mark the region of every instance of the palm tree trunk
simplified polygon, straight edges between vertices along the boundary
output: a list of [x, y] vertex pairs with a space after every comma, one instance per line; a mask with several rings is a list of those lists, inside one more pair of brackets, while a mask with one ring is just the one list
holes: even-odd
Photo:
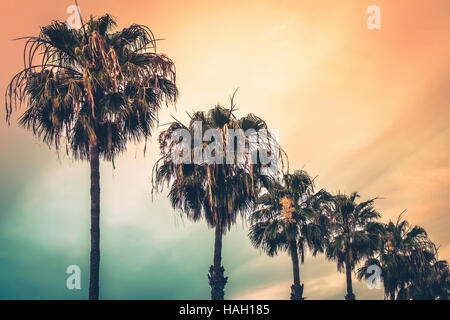
[[351, 271], [352, 273], [351, 267], [349, 263], [345, 263], [346, 271], [347, 292], [347, 294], [345, 297], [346, 300], [355, 300], [355, 295], [353, 294], [352, 287], [352, 276]]
[[222, 228], [219, 223], [215, 228], [215, 234], [214, 255], [213, 264], [210, 268], [208, 277], [211, 288], [211, 300], [224, 300], [224, 288], [227, 282], [228, 277], [224, 277], [224, 269], [221, 265], [221, 261], [222, 257], [221, 253], [222, 249], [222, 241], [223, 233]]
[[300, 274], [299, 265], [298, 252], [297, 245], [295, 241], [293, 241], [290, 246], [290, 250], [293, 267], [293, 278], [294, 282], [292, 286], [291, 287], [291, 300], [303, 300], [302, 296], [303, 292], [303, 286], [300, 282]]
[[216, 226], [215, 231], [215, 236], [214, 255], [214, 260], [213, 258], [214, 267], [220, 267], [221, 265], [222, 253], [221, 255], [222, 247], [222, 242], [223, 234], [222, 234], [220, 226]]
[[99, 162], [99, 152], [96, 139], [95, 141], [91, 141], [89, 146], [90, 152], [91, 187], [90, 189], [91, 203], [91, 241], [90, 264], [90, 275], [89, 296], [89, 300], [99, 300], [99, 276], [100, 254], [100, 185]]
[[395, 290], [392, 290], [390, 294], [390, 300], [395, 300]]

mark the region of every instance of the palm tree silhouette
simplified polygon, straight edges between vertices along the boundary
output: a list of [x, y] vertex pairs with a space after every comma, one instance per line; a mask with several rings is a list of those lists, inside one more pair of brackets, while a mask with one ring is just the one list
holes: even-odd
[[363, 259], [372, 256], [376, 248], [376, 244], [370, 233], [367, 230], [368, 225], [374, 220], [381, 216], [374, 208], [374, 202], [376, 198], [365, 201], [358, 204], [356, 200], [360, 195], [355, 192], [349, 196], [342, 194], [334, 195], [333, 207], [330, 213], [328, 222], [327, 222], [329, 230], [326, 248], [326, 255], [328, 259], [336, 261], [339, 272], [345, 268], [347, 289], [346, 300], [356, 300], [352, 287], [352, 272], [357, 264]]
[[401, 219], [402, 213], [395, 223], [391, 221], [386, 224], [378, 224], [372, 227], [370, 232], [379, 239], [377, 254], [372, 258], [367, 260], [365, 264], [358, 271], [358, 279], [367, 278], [370, 276], [368, 268], [373, 265], [381, 267], [381, 279], [384, 285], [385, 297], [392, 300], [418, 299], [421, 300], [442, 299], [447, 300], [450, 281], [450, 274], [447, 261], [438, 260], [438, 250], [428, 237], [427, 233], [422, 227], [418, 226], [411, 227], [407, 221]]
[[177, 95], [177, 89], [175, 85], [175, 70], [173, 62], [165, 56], [155, 53], [155, 37], [146, 26], [135, 24], [118, 32], [113, 32], [117, 22], [108, 14], [98, 18], [91, 17], [79, 30], [69, 28], [64, 22], [56, 21], [42, 28], [38, 36], [21, 38], [26, 40], [24, 51], [24, 68], [12, 78], [6, 93], [7, 120], [9, 124], [14, 105], [25, 103], [27, 107], [20, 119], [20, 125], [30, 130], [47, 144], [59, 149], [61, 144], [65, 144], [67, 154], [71, 153], [75, 159], [89, 160], [91, 175], [91, 243], [89, 299], [99, 299], [100, 233], [100, 185], [99, 162], [100, 158], [113, 162], [115, 156], [126, 149], [126, 145], [129, 140], [137, 142], [150, 136], [157, 114], [163, 103], [175, 102]]
[[292, 174], [284, 174], [280, 181], [273, 181], [269, 184], [268, 192], [261, 195], [256, 201], [257, 209], [251, 215], [251, 226], [249, 236], [252, 243], [255, 247], [260, 248], [270, 256], [274, 256], [280, 251], [287, 251], [291, 257], [293, 268], [293, 284], [291, 288], [291, 300], [303, 300], [303, 293], [304, 285], [300, 283], [299, 256], [303, 264], [306, 245], [312, 250], [314, 255], [323, 250], [326, 229], [324, 229], [320, 217], [323, 206], [329, 198], [323, 189], [314, 195], [314, 183], [306, 171], [296, 171]]
[[[207, 129], [216, 129], [224, 139], [230, 130], [242, 129], [242, 131], [268, 129], [263, 120], [252, 114], [238, 119], [233, 112], [234, 106], [232, 97], [230, 109], [217, 106], [207, 112], [196, 112], [190, 116], [191, 120], [187, 126], [178, 121], [171, 123], [168, 129], [161, 133], [159, 140], [162, 156], [154, 166], [154, 186], [157, 191], [167, 183], [169, 187], [169, 198], [173, 207], [182, 210], [188, 219], [195, 221], [204, 218], [210, 228], [215, 228], [214, 256], [213, 264], [210, 268], [208, 277], [211, 288], [211, 300], [224, 300], [224, 288], [227, 282], [228, 278], [224, 276], [224, 268], [222, 264], [222, 237], [236, 221], [238, 214], [244, 215], [259, 192], [260, 186], [266, 180], [265, 176], [261, 175], [262, 165], [250, 161], [249, 149], [248, 144], [249, 140], [248, 136], [242, 136], [246, 144], [244, 161], [228, 164], [225, 159], [227, 145], [223, 144], [222, 164], [203, 160], [197, 163], [191, 163], [195, 152], [205, 153], [208, 147], [205, 142], [196, 147], [192, 142], [188, 155], [189, 161], [178, 163], [173, 161], [173, 155], [180, 153], [178, 139], [174, 139], [173, 133], [180, 129], [184, 129], [188, 131], [191, 137], [195, 137], [195, 124], [201, 123], [201, 138]], [[262, 141], [257, 142], [257, 148], [270, 150], [270, 143], [276, 143], [269, 137], [268, 142]], [[239, 158], [238, 150], [233, 148], [233, 159]]]

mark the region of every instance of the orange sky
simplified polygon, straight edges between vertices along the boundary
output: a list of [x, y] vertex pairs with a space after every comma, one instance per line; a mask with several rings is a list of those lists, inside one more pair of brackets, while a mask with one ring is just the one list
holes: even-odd
[[[164, 110], [161, 115], [162, 123], [172, 114], [180, 120], [186, 119], [185, 112], [195, 109], [206, 110], [218, 102], [228, 104], [228, 96], [239, 86], [236, 100], [240, 114], [253, 112], [267, 120], [270, 127], [279, 130], [282, 145], [289, 155], [291, 168], [304, 168], [317, 178], [317, 184], [334, 192], [340, 190], [346, 192], [359, 191], [363, 199], [377, 196], [384, 197], [378, 204], [384, 220], [393, 219], [406, 208], [404, 217], [412, 223], [424, 226], [436, 243], [441, 245], [441, 258], [450, 259], [450, 196], [450, 122], [450, 42], [449, 1], [378, 0], [338, 1], [262, 1], [93, 1], [79, 0], [83, 15], [109, 13], [116, 17], [120, 27], [134, 23], [147, 24], [161, 41], [158, 49], [176, 62], [180, 95], [177, 109]], [[10, 40], [20, 36], [36, 34], [41, 26], [56, 18], [64, 21], [69, 16], [65, 11], [72, 1], [42, 1], [2, 1], [0, 5], [2, 16], [0, 23], [2, 50], [0, 84], [3, 89], [13, 74], [21, 65], [23, 43]], [[372, 32], [366, 28], [366, 9], [371, 3], [381, 7], [382, 30]], [[0, 142], [8, 146], [10, 155], [17, 153], [20, 148], [15, 139], [16, 128], [5, 130], [6, 124], [0, 123]], [[276, 287], [265, 289], [270, 297], [277, 291]], [[123, 157], [132, 166], [133, 157]], [[151, 150], [158, 152], [154, 141]]]

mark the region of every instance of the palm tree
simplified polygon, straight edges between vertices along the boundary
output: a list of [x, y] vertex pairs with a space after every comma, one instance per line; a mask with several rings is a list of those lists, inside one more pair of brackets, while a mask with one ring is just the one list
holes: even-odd
[[405, 299], [420, 300], [448, 300], [448, 295], [450, 287], [450, 273], [447, 261], [438, 259], [438, 251], [434, 244], [431, 242], [423, 248], [420, 248], [410, 255], [411, 264], [413, 272], [410, 275], [409, 280], [405, 287], [400, 290], [398, 294], [398, 299], [405, 300]]
[[[421, 285], [415, 287], [416, 291], [420, 293], [417, 296], [423, 299], [432, 299], [447, 300], [449, 299], [450, 283], [450, 269], [447, 260], [439, 260], [436, 251], [436, 255], [434, 261], [426, 268], [427, 272], [426, 273], [425, 283], [422, 287]], [[412, 295], [414, 298], [414, 292]], [[423, 290], [425, 287], [426, 291]], [[425, 292], [424, 294], [420, 292]]]
[[[157, 191], [167, 183], [169, 187], [169, 198], [174, 209], [181, 209], [188, 218], [194, 221], [204, 218], [208, 226], [215, 229], [214, 255], [213, 264], [210, 268], [208, 277], [211, 288], [211, 300], [224, 300], [224, 289], [228, 278], [224, 276], [224, 269], [222, 265], [222, 237], [236, 221], [238, 214], [244, 215], [259, 191], [259, 187], [265, 179], [261, 172], [263, 165], [249, 162], [248, 137], [241, 137], [246, 140], [245, 160], [240, 163], [236, 161], [232, 164], [225, 163], [226, 145], [216, 151], [220, 159], [212, 162], [204, 160], [195, 163], [191, 163], [195, 153], [199, 151], [201, 156], [206, 153], [208, 145], [204, 142], [197, 146], [193, 142], [188, 145], [190, 149], [186, 153], [187, 159], [180, 162], [173, 161], [173, 155], [180, 153], [178, 139], [172, 135], [180, 129], [184, 129], [192, 137], [196, 137], [196, 125], [201, 124], [200, 133], [200, 140], [208, 129], [216, 129], [220, 137], [226, 137], [230, 129], [255, 130], [267, 129], [266, 122], [252, 114], [238, 119], [234, 116], [234, 109], [233, 98], [231, 98], [231, 109], [217, 106], [207, 112], [196, 112], [190, 116], [191, 120], [187, 126], [178, 121], [171, 123], [169, 128], [161, 133], [159, 140], [162, 156], [154, 166], [154, 186]], [[257, 146], [260, 150], [264, 148], [270, 148], [268, 143], [260, 142]], [[236, 159], [239, 155], [234, 148], [232, 158]]]
[[291, 288], [291, 300], [303, 300], [303, 293], [304, 285], [300, 283], [299, 256], [303, 264], [306, 245], [312, 250], [314, 255], [318, 252], [323, 250], [324, 228], [320, 220], [322, 209], [328, 194], [323, 190], [315, 194], [313, 181], [306, 171], [296, 171], [292, 174], [284, 174], [280, 181], [273, 181], [269, 184], [268, 192], [261, 195], [256, 201], [257, 209], [251, 215], [251, 227], [249, 235], [251, 241], [254, 246], [263, 250], [270, 256], [274, 256], [280, 251], [287, 251], [291, 257], [293, 269], [293, 284]]
[[381, 279], [384, 285], [385, 297], [392, 300], [399, 299], [448, 299], [448, 293], [450, 282], [450, 274], [447, 261], [439, 260], [437, 247], [429, 240], [427, 233], [422, 227], [418, 226], [411, 227], [407, 221], [401, 219], [402, 213], [395, 223], [391, 221], [387, 224], [380, 224], [374, 228], [371, 232], [379, 238], [376, 256], [367, 260], [365, 264], [358, 270], [358, 276], [360, 279], [369, 277], [368, 268], [372, 265], [378, 265], [381, 269]]
[[26, 40], [24, 51], [24, 68], [13, 77], [7, 89], [6, 109], [8, 124], [15, 105], [25, 103], [27, 107], [20, 119], [20, 125], [30, 130], [47, 144], [59, 149], [61, 144], [65, 144], [66, 152], [71, 152], [75, 159], [89, 160], [91, 173], [91, 242], [89, 299], [99, 299], [100, 233], [100, 195], [99, 162], [100, 158], [113, 162], [116, 155], [124, 151], [129, 140], [137, 142], [150, 136], [157, 114], [163, 103], [175, 102], [177, 95], [177, 89], [175, 85], [175, 70], [173, 62], [165, 56], [155, 52], [155, 37], [146, 26], [135, 24], [118, 32], [113, 32], [117, 22], [108, 14], [99, 18], [92, 17], [83, 25], [81, 30], [71, 29], [64, 22], [56, 21], [42, 28], [38, 36], [21, 38]]
[[358, 204], [355, 200], [360, 196], [355, 192], [349, 196], [342, 194], [334, 195], [333, 208], [330, 212], [328, 223], [329, 231], [326, 251], [326, 255], [328, 259], [336, 261], [338, 271], [342, 271], [345, 267], [347, 289], [346, 300], [356, 300], [352, 287], [352, 272], [357, 264], [364, 258], [372, 256], [376, 246], [376, 242], [367, 230], [372, 221], [380, 217], [380, 214], [374, 209], [374, 202], [376, 198], [365, 201]]

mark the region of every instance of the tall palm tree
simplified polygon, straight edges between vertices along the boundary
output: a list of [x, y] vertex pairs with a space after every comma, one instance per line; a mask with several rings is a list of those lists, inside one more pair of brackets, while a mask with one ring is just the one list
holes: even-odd
[[268, 192], [261, 195], [256, 202], [257, 208], [251, 215], [251, 226], [249, 236], [252, 243], [255, 247], [260, 248], [270, 256], [274, 256], [280, 251], [287, 251], [291, 257], [293, 269], [293, 284], [291, 288], [291, 300], [303, 300], [303, 293], [304, 285], [300, 281], [299, 256], [303, 264], [305, 251], [307, 246], [312, 250], [314, 255], [318, 252], [323, 250], [325, 231], [321, 218], [321, 212], [328, 195], [323, 189], [315, 194], [313, 181], [306, 171], [296, 171], [292, 174], [284, 174], [280, 181], [273, 181], [269, 184]]
[[14, 105], [25, 103], [26, 109], [19, 121], [22, 126], [30, 130], [47, 144], [59, 149], [61, 144], [65, 144], [66, 152], [71, 152], [75, 159], [89, 160], [91, 175], [91, 242], [89, 299], [99, 299], [100, 233], [100, 189], [99, 158], [114, 162], [115, 156], [126, 149], [126, 145], [129, 140], [137, 142], [150, 136], [157, 114], [163, 103], [175, 102], [177, 95], [177, 89], [175, 85], [175, 68], [173, 62], [165, 56], [155, 52], [155, 37], [146, 26], [134, 24], [120, 31], [115, 31], [116, 21], [108, 14], [98, 18], [91, 17], [79, 30], [69, 28], [64, 22], [56, 21], [42, 28], [38, 36], [20, 38], [26, 41], [24, 52], [24, 68], [12, 78], [6, 93], [6, 107], [8, 124]]
[[[219, 157], [224, 161], [211, 162], [204, 160], [192, 163], [195, 158], [194, 153], [199, 151], [202, 156], [209, 146], [204, 142], [197, 146], [191, 140], [190, 149], [187, 155], [188, 160], [177, 162], [173, 160], [173, 155], [180, 153], [178, 139], [173, 137], [173, 133], [180, 129], [186, 129], [191, 138], [196, 136], [196, 125], [201, 123], [200, 140], [208, 129], [216, 129], [220, 136], [226, 137], [230, 129], [255, 130], [267, 129], [266, 122], [252, 114], [246, 116], [239, 119], [233, 114], [234, 106], [232, 97], [230, 109], [217, 106], [207, 112], [200, 111], [190, 115], [191, 120], [187, 126], [177, 121], [171, 123], [169, 128], [161, 133], [159, 140], [162, 156], [154, 168], [154, 185], [157, 190], [167, 184], [169, 188], [169, 195], [173, 208], [181, 209], [188, 218], [194, 221], [205, 219], [209, 227], [215, 229], [214, 255], [213, 264], [210, 268], [208, 277], [211, 288], [211, 300], [224, 300], [224, 289], [228, 278], [224, 276], [224, 269], [222, 265], [222, 239], [227, 230], [235, 223], [238, 215], [244, 215], [259, 192], [259, 187], [265, 179], [264, 175], [261, 175], [262, 165], [249, 161], [248, 137], [244, 137], [246, 145], [245, 161], [230, 164], [225, 161], [225, 143], [222, 150], [215, 150], [224, 153]], [[258, 149], [270, 148], [268, 143], [258, 143]], [[233, 148], [234, 160], [238, 156], [237, 149]]]
[[360, 195], [354, 191], [350, 196], [343, 194], [334, 195], [333, 208], [331, 211], [328, 222], [329, 230], [326, 252], [327, 258], [337, 262], [338, 271], [345, 269], [346, 277], [347, 293], [345, 297], [346, 300], [355, 300], [355, 296], [352, 288], [352, 272], [357, 264], [364, 258], [372, 256], [377, 244], [367, 229], [370, 223], [381, 216], [374, 208], [374, 202], [376, 199], [370, 199], [364, 202], [359, 203], [355, 202]]
[[365, 264], [358, 270], [358, 276], [360, 279], [369, 277], [368, 268], [372, 265], [378, 265], [381, 269], [381, 279], [384, 285], [385, 297], [392, 300], [399, 299], [448, 299], [448, 293], [450, 281], [450, 274], [447, 261], [439, 260], [437, 247], [430, 241], [426, 232], [422, 227], [418, 226], [411, 227], [407, 221], [401, 219], [402, 215], [400, 215], [395, 223], [391, 221], [386, 224], [380, 224], [374, 228], [371, 232], [377, 236], [379, 240], [376, 255], [372, 258], [367, 260]]

